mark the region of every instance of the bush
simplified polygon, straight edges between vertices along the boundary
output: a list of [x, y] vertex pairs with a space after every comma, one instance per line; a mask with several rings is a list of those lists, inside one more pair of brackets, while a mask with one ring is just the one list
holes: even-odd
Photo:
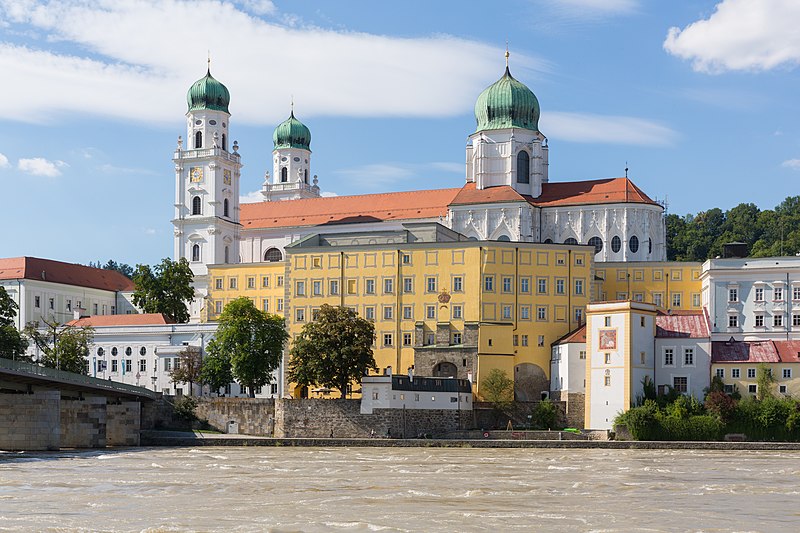
[[556, 404], [549, 399], [545, 399], [538, 403], [532, 414], [532, 423], [536, 428], [543, 429], [553, 429], [556, 425], [557, 417]]
[[705, 407], [706, 411], [710, 414], [717, 417], [720, 421], [726, 424], [731, 421], [732, 418], [736, 409], [736, 403], [733, 398], [721, 391], [716, 390], [711, 392], [706, 396]]
[[644, 404], [640, 407], [635, 407], [617, 416], [615, 420], [615, 425], [626, 426], [632, 437], [636, 440], [658, 440], [659, 432], [659, 425], [656, 418], [659, 412], [658, 406], [654, 400], [645, 400]]
[[174, 408], [175, 415], [179, 418], [190, 422], [197, 419], [195, 412], [195, 410], [198, 404], [197, 400], [188, 396], [183, 396], [175, 401]]

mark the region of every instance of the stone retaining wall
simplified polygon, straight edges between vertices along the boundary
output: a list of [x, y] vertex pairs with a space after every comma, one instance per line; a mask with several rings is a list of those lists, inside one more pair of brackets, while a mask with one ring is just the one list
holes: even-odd
[[0, 450], [58, 450], [61, 429], [60, 424], [60, 391], [40, 391], [33, 394], [0, 394]]
[[106, 446], [106, 429], [107, 417], [105, 397], [88, 396], [84, 399], [78, 400], [60, 400], [60, 421], [61, 433], [60, 446], [70, 448], [93, 448]]
[[140, 443], [140, 429], [141, 411], [139, 402], [124, 402], [117, 404], [108, 404], [106, 407], [106, 446], [138, 446]]
[[275, 403], [274, 399], [250, 398], [216, 398], [202, 397], [197, 399], [198, 405], [195, 411], [196, 416], [202, 420], [207, 420], [211, 428], [224, 433], [228, 433], [230, 429], [230, 422], [234, 423], [238, 433], [250, 435], [273, 436], [275, 422]]

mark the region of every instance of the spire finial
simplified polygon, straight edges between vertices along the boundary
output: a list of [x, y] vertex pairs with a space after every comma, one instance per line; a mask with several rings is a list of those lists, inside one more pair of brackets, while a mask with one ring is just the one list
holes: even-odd
[[625, 165], [625, 178], [628, 178], [628, 170], [629, 170], [628, 166], [628, 162], [626, 160]]
[[506, 68], [510, 67], [509, 66], [509, 58], [510, 54], [509, 53], [508, 40], [506, 40], [506, 48], [504, 56], [505, 56]]
[[207, 53], [207, 71], [210, 75], [210, 65], [211, 61], [210, 54], [210, 50], [208, 50]]
[[290, 100], [290, 113], [292, 117], [293, 115], [294, 102], [293, 95], [291, 95]]

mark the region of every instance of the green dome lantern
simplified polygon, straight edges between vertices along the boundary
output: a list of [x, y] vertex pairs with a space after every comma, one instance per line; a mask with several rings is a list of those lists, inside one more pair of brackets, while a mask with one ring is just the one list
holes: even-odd
[[226, 87], [216, 79], [212, 77], [209, 70], [206, 76], [195, 82], [190, 88], [187, 94], [187, 100], [189, 111], [208, 110], [222, 111], [229, 114], [230, 93]]
[[476, 131], [512, 128], [520, 128], [538, 131], [538, 122], [540, 114], [540, 108], [538, 100], [532, 91], [528, 87], [511, 76], [507, 65], [504, 75], [496, 82], [484, 90], [479, 96], [476, 102], [474, 111], [477, 124]]
[[273, 135], [274, 149], [293, 148], [305, 149], [310, 151], [311, 134], [309, 129], [303, 123], [296, 119], [292, 111], [289, 118], [277, 126]]

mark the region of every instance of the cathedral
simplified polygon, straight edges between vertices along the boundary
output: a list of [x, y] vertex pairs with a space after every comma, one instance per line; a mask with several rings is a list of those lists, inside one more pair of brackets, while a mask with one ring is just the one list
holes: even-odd
[[193, 317], [199, 316], [209, 289], [208, 265], [284, 261], [286, 246], [312, 234], [401, 230], [409, 222], [436, 222], [472, 240], [594, 245], [596, 262], [664, 261], [667, 254], [663, 207], [626, 177], [553, 183], [549, 179], [549, 151], [547, 138], [539, 129], [540, 107], [537, 97], [527, 86], [513, 77], [507, 65], [502, 77], [479, 94], [474, 109], [476, 128], [467, 137], [464, 186], [455, 188], [330, 197], [321, 196], [320, 180], [311, 171], [311, 130], [291, 113], [274, 131], [273, 169], [266, 172], [262, 188], [263, 202], [240, 204], [240, 171], [242, 164], [236, 141], [230, 144], [230, 92], [209, 72], [189, 88], [186, 139], [180, 137], [174, 155], [176, 186], [174, 229], [174, 257], [188, 259], [194, 273], [197, 297], [192, 310]]

